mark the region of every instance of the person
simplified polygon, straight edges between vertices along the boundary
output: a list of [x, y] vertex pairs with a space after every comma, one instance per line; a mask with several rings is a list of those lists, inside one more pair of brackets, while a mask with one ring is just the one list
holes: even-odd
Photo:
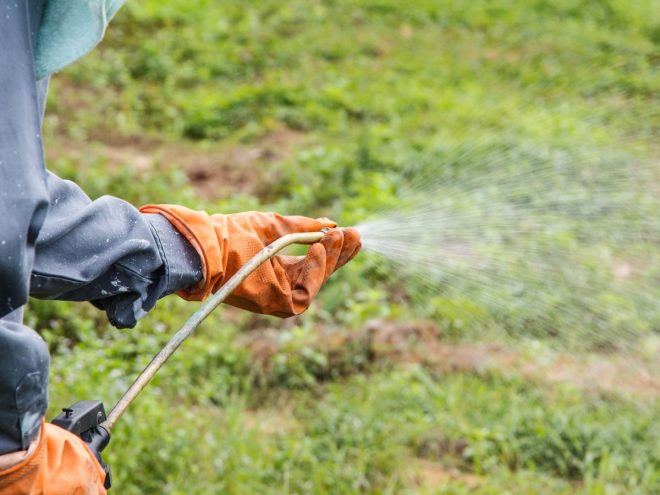
[[253, 212], [224, 215], [195, 211], [179, 205], [146, 205], [138, 209], [119, 198], [104, 196], [92, 202], [76, 184], [59, 178], [45, 169], [41, 130], [49, 75], [82, 55], [100, 40], [107, 24], [123, 0], [1, 0], [0, 11], [0, 494], [104, 494], [104, 471], [84, 440], [44, 420], [48, 401], [49, 352], [40, 335], [23, 325], [23, 309], [29, 296], [45, 299], [88, 301], [106, 313], [111, 324], [119, 328], [132, 327], [163, 297], [175, 293], [188, 300], [202, 300], [221, 286], [241, 265], [261, 248], [286, 233], [331, 230], [302, 257], [278, 256], [263, 264], [226, 300], [229, 304], [251, 311], [284, 317], [303, 313], [331, 273], [354, 257], [360, 248], [359, 234], [353, 229], [338, 229], [331, 220]]

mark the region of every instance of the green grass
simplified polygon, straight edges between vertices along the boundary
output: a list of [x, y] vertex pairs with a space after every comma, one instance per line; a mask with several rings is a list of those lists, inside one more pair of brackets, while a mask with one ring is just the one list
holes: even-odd
[[[475, 2], [366, 0], [263, 2], [127, 1], [98, 50], [52, 79], [44, 131], [51, 170], [76, 181], [93, 197], [111, 193], [137, 204], [174, 201], [220, 213], [256, 208], [331, 217], [349, 226], [395, 204], [402, 188], [420, 176], [464, 177], [488, 173], [500, 165], [492, 157], [508, 160], [512, 167], [550, 163], [556, 154], [614, 169], [630, 157], [657, 160], [659, 11], [653, 1], [514, 1]], [[369, 351], [348, 347], [333, 357], [309, 342], [319, 328], [358, 331], [373, 317], [400, 321], [426, 317], [439, 326], [446, 341], [480, 337], [483, 324], [514, 334], [529, 333], [531, 321], [541, 317], [556, 327], [569, 325], [560, 312], [538, 315], [529, 304], [502, 303], [498, 314], [480, 305], [474, 286], [432, 295], [397, 277], [396, 269], [365, 255], [333, 278], [310, 311], [293, 323], [219, 310], [180, 350], [118, 425], [107, 453], [119, 494], [299, 493], [550, 494], [651, 494], [660, 491], [660, 438], [657, 399], [630, 400], [531, 379], [522, 372], [439, 370], [422, 364], [370, 361]], [[47, 340], [52, 349], [51, 413], [77, 399], [100, 397], [110, 405], [196, 306], [168, 297], [132, 331], [114, 331], [92, 307], [71, 303], [33, 302], [28, 318]], [[215, 158], [231, 162], [237, 150], [269, 150], [236, 168], [251, 167], [255, 189], [227, 194], [241, 185], [227, 178], [221, 193], [201, 196], [189, 182], [188, 170]], [[629, 330], [657, 336], [657, 313], [608, 289], [599, 296], [611, 310], [604, 325], [622, 335]], [[281, 345], [265, 371], [257, 366], [240, 335], [253, 328], [278, 330]], [[561, 304], [581, 302], [568, 284], [557, 288]], [[655, 214], [642, 201], [621, 215]], [[137, 167], [132, 157], [138, 152], [156, 157], [145, 167]], [[267, 144], [281, 132], [289, 141]], [[530, 351], [532, 359], [543, 359], [542, 351]], [[596, 280], [610, 275], [593, 268]], [[657, 280], [657, 264], [646, 275]], [[657, 245], [632, 247], [657, 251]], [[595, 266], [601, 258], [583, 260]]]
[[[259, 385], [244, 349], [231, 338], [238, 329], [221, 323], [219, 316], [183, 347], [117, 427], [108, 455], [122, 493], [402, 493], [423, 488], [411, 484], [411, 471], [421, 458], [443, 473], [452, 469], [478, 476], [480, 494], [509, 489], [518, 494], [522, 478], [530, 493], [563, 493], [653, 493], [660, 485], [660, 430], [657, 424], [658, 404], [604, 398], [567, 386], [544, 387], [515, 376], [506, 377], [497, 372], [436, 374], [417, 365], [397, 366], [326, 383], [292, 381], [291, 375], [300, 374], [300, 369], [292, 365], [286, 378], [276, 372], [266, 389]], [[102, 395], [112, 401], [164, 340], [167, 332], [162, 327], [153, 332], [135, 332], [98, 338], [91, 330], [71, 353], [59, 353], [52, 395], [62, 401], [99, 395], [99, 382], [104, 384]], [[297, 357], [285, 345], [279, 355], [289, 362]], [[447, 486], [434, 493], [454, 493]], [[460, 494], [462, 482], [451, 483]]]

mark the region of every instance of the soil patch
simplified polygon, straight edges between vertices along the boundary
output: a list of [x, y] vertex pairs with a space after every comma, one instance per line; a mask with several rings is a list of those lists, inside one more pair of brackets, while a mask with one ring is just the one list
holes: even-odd
[[407, 477], [413, 485], [431, 488], [438, 488], [446, 485], [450, 483], [457, 483], [463, 485], [470, 490], [474, 490], [483, 484], [484, 478], [474, 474], [463, 472], [456, 468], [446, 466], [439, 462], [431, 461], [426, 459], [412, 458], [405, 461], [408, 468], [409, 473]]
[[261, 197], [267, 194], [267, 184], [271, 183], [274, 173], [269, 164], [289, 157], [296, 145], [302, 141], [303, 135], [290, 129], [281, 128], [268, 134], [252, 145], [246, 146], [242, 145], [219, 151], [178, 158], [186, 170], [190, 182], [200, 195], [208, 199], [213, 199], [223, 194], [241, 192]]
[[260, 138], [254, 143], [229, 146], [224, 143], [172, 143], [149, 137], [127, 136], [96, 136], [99, 140], [91, 143], [79, 142], [65, 136], [57, 136], [48, 140], [47, 155], [49, 159], [65, 156], [84, 165], [91, 155], [96, 159], [105, 160], [110, 168], [128, 164], [139, 171], [147, 172], [161, 165], [168, 167], [172, 166], [184, 170], [192, 187], [204, 198], [211, 200], [238, 194], [245, 194], [260, 197], [267, 196], [278, 172], [273, 165], [291, 156], [297, 146], [303, 141], [304, 135], [287, 128], [278, 128]]
[[495, 373], [520, 376], [543, 383], [565, 383], [586, 391], [602, 394], [654, 400], [660, 398], [660, 366], [631, 353], [573, 354], [545, 351], [539, 351], [538, 355], [498, 343], [468, 343], [456, 344], [443, 342], [441, 329], [429, 321], [409, 322], [376, 320], [371, 322], [358, 331], [351, 331], [321, 328], [298, 347], [292, 348], [278, 339], [278, 331], [273, 329], [259, 329], [239, 335], [239, 345], [245, 346], [255, 367], [268, 376], [274, 356], [283, 353], [296, 353], [311, 349], [324, 355], [327, 364], [316, 372], [316, 378], [322, 380], [350, 374], [378, 363], [418, 363], [438, 373]]

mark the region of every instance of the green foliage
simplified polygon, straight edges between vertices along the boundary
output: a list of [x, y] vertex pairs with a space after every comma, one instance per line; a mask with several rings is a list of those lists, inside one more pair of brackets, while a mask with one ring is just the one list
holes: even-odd
[[[375, 417], [390, 429], [389, 440], [395, 442], [407, 439], [416, 448], [418, 455], [436, 457], [447, 462], [454, 462], [477, 472], [491, 472], [503, 464], [512, 470], [541, 471], [557, 477], [585, 480], [586, 486], [612, 483], [622, 483], [620, 489], [651, 493], [659, 484], [660, 453], [658, 449], [660, 432], [654, 420], [658, 407], [638, 408], [630, 404], [613, 402], [605, 404], [596, 398], [585, 397], [575, 390], [561, 389], [549, 396], [523, 382], [505, 380], [496, 376], [479, 377], [455, 375], [434, 380], [418, 368], [380, 378], [353, 380], [348, 390], [343, 386], [334, 388], [334, 392], [321, 407], [330, 407], [335, 401], [365, 422]], [[429, 437], [428, 431], [438, 431], [438, 438]], [[438, 446], [434, 449], [427, 446], [433, 442]]]
[[129, 163], [123, 163], [116, 167], [111, 166], [104, 158], [94, 160], [81, 167], [78, 159], [58, 158], [49, 163], [52, 170], [56, 170], [60, 177], [84, 185], [85, 193], [94, 199], [104, 195], [111, 195], [120, 197], [134, 204], [139, 205], [151, 202], [158, 203], [175, 201], [187, 204], [194, 204], [197, 200], [187, 183], [187, 178], [183, 170], [158, 165], [155, 169], [144, 171], [138, 171]]

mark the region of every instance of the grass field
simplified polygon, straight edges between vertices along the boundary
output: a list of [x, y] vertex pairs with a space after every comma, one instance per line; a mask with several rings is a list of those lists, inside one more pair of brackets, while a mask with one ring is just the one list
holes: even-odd
[[[612, 149], [657, 164], [660, 117], [660, 12], [655, 1], [497, 0], [489, 2], [346, 0], [274, 2], [147, 0], [126, 2], [98, 49], [52, 79], [44, 130], [49, 166], [55, 173], [78, 182], [92, 198], [111, 193], [134, 203], [178, 202], [219, 213], [253, 209], [328, 216], [348, 226], [396, 204], [398, 191], [419, 177], [450, 169], [485, 174], [493, 155], [534, 165], [556, 150], [612, 166]], [[604, 347], [602, 340], [569, 353], [545, 332], [533, 339], [504, 337], [485, 333], [469, 318], [475, 307], [470, 294], [418, 294], [396, 277], [396, 269], [366, 253], [332, 279], [312, 308], [302, 316], [288, 321], [246, 314], [228, 307], [218, 310], [182, 348], [117, 426], [105, 458], [113, 469], [115, 493], [128, 494], [408, 494], [660, 494], [660, 322], [635, 308], [620, 318], [627, 302], [604, 293], [614, 309], [605, 324], [641, 332], [644, 337], [626, 347]], [[117, 331], [91, 305], [32, 301], [28, 319], [48, 341], [52, 351], [51, 414], [79, 398], [102, 398], [109, 406], [197, 305], [167, 297], [135, 329]], [[651, 260], [646, 275], [658, 284], [658, 242], [642, 245]], [[565, 335], [582, 331], [579, 313], [573, 323], [545, 315]], [[564, 301], [573, 298], [569, 287], [556, 287]]]

